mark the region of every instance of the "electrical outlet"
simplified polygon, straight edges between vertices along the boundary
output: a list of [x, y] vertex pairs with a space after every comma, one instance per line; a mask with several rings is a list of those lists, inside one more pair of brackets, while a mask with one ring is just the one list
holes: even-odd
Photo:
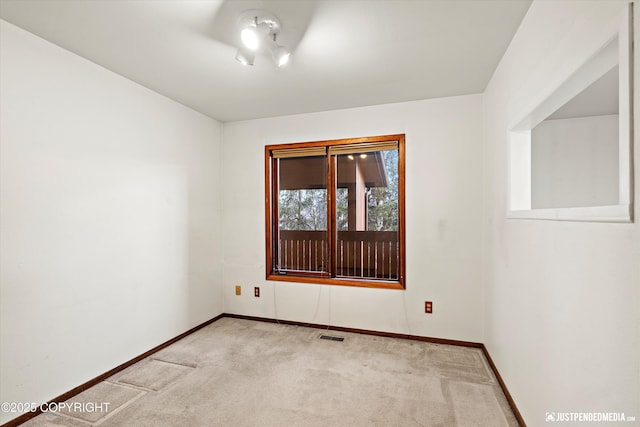
[[425, 301], [425, 313], [429, 314], [433, 313], [433, 303], [430, 301]]
[[254, 287], [254, 296], [256, 297], [260, 297], [260, 288], [258, 287]]
[[235, 294], [239, 296], [240, 294], [241, 296], [241, 285], [236, 285], [235, 288]]

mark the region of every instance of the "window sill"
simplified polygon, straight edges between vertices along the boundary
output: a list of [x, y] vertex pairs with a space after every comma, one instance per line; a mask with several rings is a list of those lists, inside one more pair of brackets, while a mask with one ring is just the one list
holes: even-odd
[[632, 223], [633, 219], [631, 205], [623, 204], [618, 205], [600, 206], [588, 207], [560, 208], [521, 210], [511, 210], [507, 212], [507, 219], [526, 219], [543, 220], [564, 221], [622, 223]]
[[369, 280], [358, 280], [346, 278], [335, 278], [313, 277], [286, 275], [278, 275], [268, 274], [266, 279], [272, 281], [315, 284], [362, 287], [384, 289], [391, 289], [404, 290], [405, 288], [403, 283], [395, 281], [385, 281], [379, 280], [373, 281]]

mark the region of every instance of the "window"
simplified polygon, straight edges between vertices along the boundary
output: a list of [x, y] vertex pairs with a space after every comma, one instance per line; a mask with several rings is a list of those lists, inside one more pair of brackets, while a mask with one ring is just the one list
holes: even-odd
[[531, 103], [523, 115], [519, 115], [509, 130], [509, 160], [508, 218], [578, 221], [629, 222], [633, 221], [633, 137], [632, 114], [633, 65], [631, 26], [631, 4], [623, 14], [619, 27], [593, 39], [590, 53], [573, 73], [565, 77], [535, 82], [539, 92], [549, 94]]
[[267, 279], [272, 280], [402, 289], [405, 285], [404, 144], [405, 136], [402, 134], [330, 141], [265, 146], [266, 237]]

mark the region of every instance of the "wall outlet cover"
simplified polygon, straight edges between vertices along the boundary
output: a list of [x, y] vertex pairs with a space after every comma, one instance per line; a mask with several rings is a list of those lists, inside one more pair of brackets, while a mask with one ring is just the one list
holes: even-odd
[[431, 314], [433, 311], [433, 303], [430, 301], [425, 301], [425, 313]]

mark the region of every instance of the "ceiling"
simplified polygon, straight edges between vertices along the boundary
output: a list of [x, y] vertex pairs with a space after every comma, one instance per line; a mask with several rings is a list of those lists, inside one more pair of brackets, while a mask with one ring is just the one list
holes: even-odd
[[[0, 0], [1, 18], [170, 98], [223, 122], [346, 108], [483, 92], [532, 0], [91, 0]], [[240, 42], [237, 20], [242, 11], [256, 8], [268, 10], [280, 19], [283, 28], [277, 41], [293, 50], [291, 61], [284, 68], [277, 68], [268, 57], [257, 56], [253, 67], [244, 67], [234, 59]]]

